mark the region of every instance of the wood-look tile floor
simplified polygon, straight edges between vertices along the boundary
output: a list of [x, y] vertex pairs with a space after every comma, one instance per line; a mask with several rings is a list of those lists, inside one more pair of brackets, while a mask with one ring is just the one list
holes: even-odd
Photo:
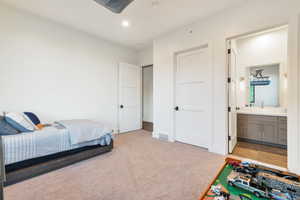
[[246, 158], [274, 165], [286, 168], [287, 166], [287, 151], [288, 150], [284, 149], [263, 145], [244, 142], [238, 142], [235, 148], [234, 149], [232, 154], [237, 156]]

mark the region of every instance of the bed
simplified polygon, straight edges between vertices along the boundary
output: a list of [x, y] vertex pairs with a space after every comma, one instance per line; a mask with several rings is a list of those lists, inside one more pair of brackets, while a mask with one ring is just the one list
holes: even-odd
[[6, 172], [6, 180], [5, 185], [13, 184], [27, 179], [68, 165], [91, 157], [111, 151], [113, 147], [112, 130], [105, 128], [94, 122], [86, 120], [70, 120], [68, 121], [61, 121], [43, 129], [29, 133], [22, 133], [14, 135], [2, 136], [2, 143], [4, 154], [4, 161]]

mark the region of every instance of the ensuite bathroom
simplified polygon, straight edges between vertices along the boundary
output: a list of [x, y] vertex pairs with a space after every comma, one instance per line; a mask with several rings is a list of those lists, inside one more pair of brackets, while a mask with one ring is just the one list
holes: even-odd
[[283, 167], [287, 167], [287, 119], [288, 115], [287, 108], [287, 90], [288, 86], [287, 53], [288, 29], [287, 25], [275, 28], [246, 35], [229, 40], [231, 52], [230, 53], [230, 62], [229, 71], [232, 83], [229, 89], [229, 99], [232, 110], [229, 119], [231, 134], [231, 141], [229, 145], [229, 151], [235, 155]]

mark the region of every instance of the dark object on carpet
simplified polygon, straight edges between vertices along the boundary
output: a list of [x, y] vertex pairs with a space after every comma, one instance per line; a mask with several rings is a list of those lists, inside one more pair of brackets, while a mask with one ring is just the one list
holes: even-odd
[[113, 140], [110, 145], [106, 146], [100, 146], [98, 145], [94, 146], [84, 147], [72, 150], [51, 155], [39, 158], [36, 158], [11, 164], [5, 167], [6, 171], [6, 180], [4, 183], [5, 186], [11, 185], [25, 180], [31, 178], [35, 177], [54, 170], [62, 168], [80, 161], [88, 159], [93, 157], [99, 155], [109, 152], [113, 149]]
[[115, 13], [120, 13], [133, 1], [135, 0], [95, 0], [95, 2], [96, 2], [110, 10]]

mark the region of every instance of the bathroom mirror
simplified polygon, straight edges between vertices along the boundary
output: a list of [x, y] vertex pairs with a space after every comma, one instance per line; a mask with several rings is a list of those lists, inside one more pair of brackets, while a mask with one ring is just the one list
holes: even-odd
[[279, 101], [280, 89], [280, 64], [271, 64], [273, 65], [258, 66], [248, 67], [248, 102], [250, 106], [261, 107], [279, 107], [280, 105]]

